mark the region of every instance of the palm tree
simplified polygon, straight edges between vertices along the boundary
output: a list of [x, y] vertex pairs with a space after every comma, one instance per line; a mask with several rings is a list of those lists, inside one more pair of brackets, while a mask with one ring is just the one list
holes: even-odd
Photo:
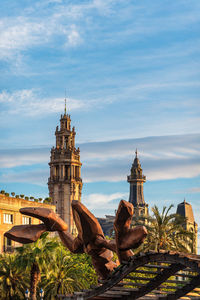
[[[147, 237], [144, 243], [141, 247], [145, 250], [153, 250], [158, 251], [162, 250], [171, 251], [188, 252], [192, 252], [193, 233], [190, 232], [185, 229], [184, 226], [186, 219], [178, 214], [170, 214], [170, 211], [174, 205], [170, 205], [168, 208], [164, 206], [161, 214], [157, 206], [152, 207], [153, 216], [147, 217], [145, 225], [147, 227], [148, 233]], [[141, 218], [139, 222], [141, 224]]]
[[25, 274], [19, 266], [16, 260], [16, 256], [15, 254], [7, 255], [9, 254], [5, 254], [1, 256], [0, 261], [0, 281], [1, 299], [23, 299], [24, 297], [24, 291], [26, 290], [27, 286], [27, 282]]
[[87, 260], [87, 255], [84, 254], [80, 255], [73, 255], [61, 245], [56, 249], [55, 256], [51, 258], [51, 269], [42, 275], [42, 281], [43, 287], [45, 291], [45, 299], [55, 299], [57, 295], [62, 294], [66, 294], [71, 293], [75, 291], [79, 291], [84, 288], [89, 288], [91, 284], [96, 284], [96, 277], [94, 269]]
[[27, 244], [22, 247], [15, 248], [18, 254], [18, 262], [21, 266], [23, 268], [30, 271], [30, 299], [32, 300], [36, 300], [37, 294], [37, 288], [39, 281], [40, 283], [41, 275], [41, 270], [48, 266], [49, 268], [49, 265], [47, 265], [47, 261], [51, 261], [53, 253], [53, 251], [58, 245], [58, 243], [53, 240], [51, 240], [47, 239], [47, 237], [48, 233], [43, 233], [43, 235], [36, 242], [31, 244]]

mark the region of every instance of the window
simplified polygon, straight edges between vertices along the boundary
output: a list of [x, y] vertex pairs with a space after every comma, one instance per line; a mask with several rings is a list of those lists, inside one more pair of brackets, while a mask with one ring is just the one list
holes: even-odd
[[27, 225], [31, 224], [31, 217], [22, 216], [22, 223], [23, 225]]
[[70, 167], [67, 165], [65, 165], [65, 179], [70, 179]]
[[57, 164], [56, 168], [55, 172], [56, 170], [56, 175], [58, 178], [59, 174], [59, 166]]
[[75, 166], [75, 177], [78, 178], [79, 178], [79, 167], [77, 166]]
[[64, 148], [67, 149], [68, 141], [68, 137], [65, 137], [65, 143]]
[[6, 242], [7, 247], [11, 247], [12, 245], [12, 240], [8, 238], [7, 239], [7, 244]]
[[13, 224], [13, 215], [11, 214], [4, 213], [3, 216], [3, 223], [6, 224]]
[[12, 240], [11, 240], [8, 238], [4, 237], [4, 248], [3, 246], [4, 252], [12, 252]]

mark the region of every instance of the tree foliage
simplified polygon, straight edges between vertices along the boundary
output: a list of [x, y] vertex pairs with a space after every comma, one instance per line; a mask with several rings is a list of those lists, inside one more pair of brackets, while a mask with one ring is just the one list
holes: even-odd
[[[46, 232], [34, 243], [25, 245], [16, 249], [13, 254], [4, 254], [0, 256], [0, 299], [23, 299], [25, 291], [28, 288], [35, 296], [39, 296], [39, 289], [42, 287], [45, 293], [44, 299], [52, 300], [56, 299], [56, 295], [62, 294], [66, 294], [83, 289], [88, 289], [93, 285], [97, 285], [97, 276], [91, 262], [91, 257], [86, 254], [71, 254], [60, 242], [58, 238], [50, 238]], [[168, 208], [164, 207], [161, 213], [155, 205], [152, 209], [153, 215], [145, 219], [139, 219], [134, 221], [137, 223], [144, 223], [148, 230], [148, 235], [143, 245], [136, 251], [155, 250], [155, 251], [166, 250], [189, 252], [192, 248], [192, 244], [194, 237], [193, 233], [187, 231], [184, 226], [186, 219], [176, 214], [170, 214], [172, 206]]]
[[8, 254], [3, 254], [0, 258], [0, 288], [1, 294], [0, 299], [23, 299], [25, 289], [27, 285], [25, 270], [22, 270], [16, 258], [15, 254], [6, 255]]
[[45, 293], [44, 299], [55, 299], [57, 294], [66, 294], [71, 293], [74, 291], [79, 291], [84, 288], [90, 288], [91, 284], [97, 284], [97, 277], [93, 267], [89, 256], [85, 254], [71, 254], [60, 242], [58, 238], [49, 238], [45, 232], [35, 243], [24, 245], [15, 249], [17, 250], [12, 254], [4, 254], [0, 256], [0, 299], [23, 299], [25, 291], [28, 288], [31, 293], [32, 291], [31, 300], [39, 296], [39, 291], [42, 286]]
[[171, 208], [172, 210], [173, 205], [171, 205], [167, 208], [165, 205], [161, 213], [156, 205], [152, 209], [153, 215], [145, 218], [140, 218], [135, 222], [140, 224], [143, 223], [147, 227], [148, 233], [147, 237], [144, 243], [139, 250], [153, 250], [157, 251], [164, 250], [168, 251], [187, 252], [192, 252], [193, 248], [194, 234], [190, 232], [185, 229], [186, 218], [178, 214], [174, 213], [170, 214]]

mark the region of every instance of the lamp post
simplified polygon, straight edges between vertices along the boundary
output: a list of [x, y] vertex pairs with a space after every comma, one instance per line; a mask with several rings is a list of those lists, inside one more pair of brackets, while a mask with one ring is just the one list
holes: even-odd
[[40, 296], [40, 300], [43, 300], [44, 295], [44, 291], [41, 287], [39, 294]]
[[25, 294], [25, 299], [29, 299], [29, 297], [30, 293], [28, 289], [26, 289]]

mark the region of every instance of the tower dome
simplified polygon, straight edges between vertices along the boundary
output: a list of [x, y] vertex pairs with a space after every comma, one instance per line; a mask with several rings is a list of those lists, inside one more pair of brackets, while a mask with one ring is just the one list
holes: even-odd
[[191, 204], [187, 203], [185, 199], [184, 200], [182, 203], [178, 204], [177, 209], [177, 214], [178, 214], [186, 218], [188, 222], [193, 223], [195, 222], [194, 218], [193, 211]]
[[176, 213], [186, 218], [186, 219], [183, 225], [186, 230], [194, 234], [193, 240], [193, 244], [192, 251], [193, 253], [197, 253], [197, 233], [198, 227], [197, 223], [196, 223], [194, 218], [193, 211], [191, 204], [187, 203], [185, 199], [184, 200], [184, 201], [177, 206], [177, 210]]

